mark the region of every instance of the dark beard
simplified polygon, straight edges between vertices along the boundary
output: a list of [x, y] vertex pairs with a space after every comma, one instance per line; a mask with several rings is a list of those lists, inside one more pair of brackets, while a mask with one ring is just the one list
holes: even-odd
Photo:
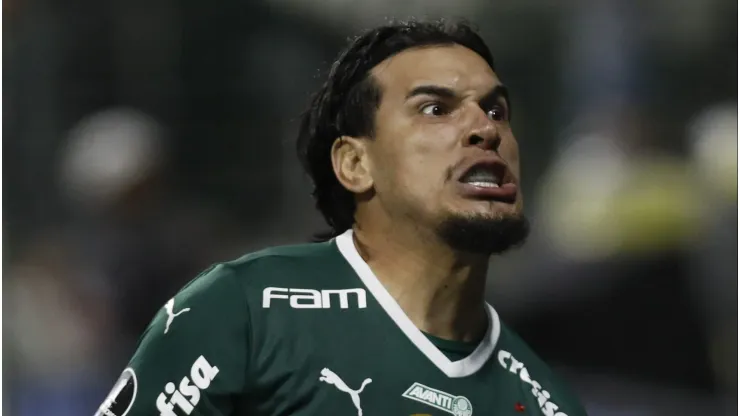
[[438, 227], [438, 235], [455, 250], [473, 254], [483, 254], [488, 255], [499, 254], [523, 244], [529, 233], [529, 221], [522, 215], [512, 215], [499, 218], [492, 218], [479, 215], [473, 216], [451, 216]]

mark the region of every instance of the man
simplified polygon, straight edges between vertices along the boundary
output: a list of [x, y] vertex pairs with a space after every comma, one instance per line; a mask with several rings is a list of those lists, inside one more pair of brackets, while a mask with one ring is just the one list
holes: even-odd
[[571, 393], [522, 341], [501, 323], [494, 309], [483, 300], [488, 258], [524, 241], [528, 227], [522, 212], [517, 145], [509, 124], [511, 111], [505, 87], [494, 72], [490, 51], [469, 26], [437, 22], [384, 25], [359, 36], [337, 60], [301, 124], [298, 145], [300, 157], [313, 180], [315, 203], [332, 228], [325, 241], [307, 245], [272, 248], [209, 269], [169, 300], [142, 336], [138, 349], [98, 414], [112, 415], [413, 415], [541, 415], [574, 416], [586, 414]]

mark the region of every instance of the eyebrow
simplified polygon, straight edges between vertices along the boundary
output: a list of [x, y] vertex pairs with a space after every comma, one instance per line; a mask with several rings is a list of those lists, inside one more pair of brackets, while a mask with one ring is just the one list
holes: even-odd
[[506, 105], [506, 110], [507, 118], [511, 121], [511, 101], [510, 103], [508, 88], [501, 84], [500, 84], [495, 87], [480, 100], [479, 103], [481, 107], [486, 107], [498, 102], [500, 98], [503, 98]]
[[407, 95], [405, 100], [407, 100], [416, 96], [423, 95], [428, 95], [437, 96], [443, 98], [457, 98], [458, 95], [453, 89], [446, 87], [431, 85], [424, 85], [413, 88]]
[[[455, 99], [459, 98], [459, 94], [451, 88], [434, 85], [423, 85], [414, 88], [406, 95], [406, 100], [421, 95], [429, 95], [449, 99]], [[498, 84], [482, 98], [478, 101], [482, 105], [496, 102], [502, 97], [505, 101], [510, 112], [510, 103], [508, 89], [505, 85]]]
[[485, 104], [498, 102], [499, 98], [503, 98], [508, 108], [510, 108], [510, 105], [508, 88], [501, 84], [496, 86], [481, 99], [478, 103]]

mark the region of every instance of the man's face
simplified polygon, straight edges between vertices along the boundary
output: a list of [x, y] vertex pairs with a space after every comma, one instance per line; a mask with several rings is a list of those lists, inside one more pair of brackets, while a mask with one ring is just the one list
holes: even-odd
[[[375, 138], [369, 142], [368, 151], [371, 161], [375, 193], [383, 207], [390, 215], [436, 229], [443, 234], [461, 232], [469, 238], [480, 239], [499, 232], [496, 225], [522, 222], [523, 201], [519, 186], [519, 148], [509, 123], [509, 105], [503, 84], [482, 57], [471, 50], [458, 45], [411, 48], [385, 60], [371, 71], [382, 92], [382, 97], [375, 121]], [[479, 252], [501, 251], [518, 242], [499, 242], [483, 243]], [[498, 240], [509, 237], [498, 235]], [[454, 241], [462, 236], [451, 236]]]

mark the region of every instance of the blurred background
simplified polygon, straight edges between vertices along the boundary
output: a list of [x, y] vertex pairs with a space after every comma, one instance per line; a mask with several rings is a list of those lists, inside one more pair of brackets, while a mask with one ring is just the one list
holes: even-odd
[[505, 321], [575, 386], [591, 415], [737, 415], [737, 177], [737, 2], [730, 0], [415, 0], [254, 0], [250, 1], [136, 0], [4, 0], [3, 5], [3, 364], [4, 414], [18, 416], [93, 414], [132, 354], [138, 336], [167, 299], [206, 266], [267, 245], [300, 242], [324, 226], [309, 197], [309, 183], [298, 167], [293, 142], [299, 116], [347, 37], [392, 17], [467, 17], [479, 26], [497, 61], [498, 74], [512, 90], [515, 130], [523, 155], [524, 189], [534, 232], [525, 248], [492, 260], [489, 298]]

